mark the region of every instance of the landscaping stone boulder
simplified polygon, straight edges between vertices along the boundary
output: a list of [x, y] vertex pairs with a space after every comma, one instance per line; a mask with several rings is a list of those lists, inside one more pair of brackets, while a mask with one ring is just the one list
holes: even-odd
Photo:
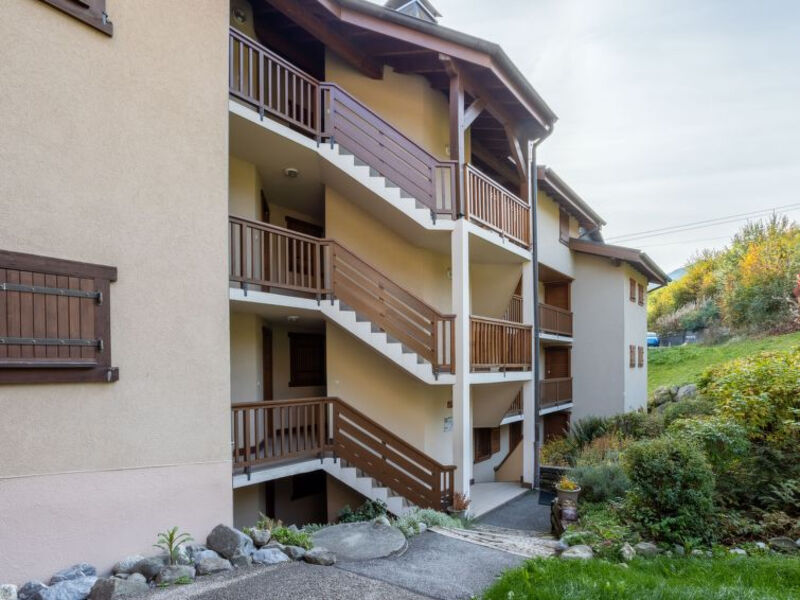
[[0, 585], [0, 600], [18, 600], [17, 591], [17, 586], [10, 584]]
[[95, 576], [86, 576], [67, 580], [60, 581], [50, 586], [40, 590], [34, 597], [34, 600], [86, 600], [90, 594], [91, 590], [97, 579]]
[[628, 562], [632, 560], [636, 557], [636, 552], [630, 544], [626, 542], [620, 549], [620, 556], [623, 561]]
[[774, 550], [780, 552], [791, 553], [798, 552], [800, 549], [791, 538], [783, 536], [771, 538], [768, 541], [769, 547]]
[[686, 399], [695, 398], [697, 394], [697, 385], [693, 384], [688, 384], [682, 386], [679, 388], [675, 397], [676, 401], [681, 401]]
[[674, 554], [677, 556], [685, 556], [686, 552], [684, 547], [678, 544], [674, 544], [673, 549]]
[[196, 543], [190, 543], [182, 546], [188, 556], [192, 562], [196, 562], [198, 557], [201, 553], [209, 551], [205, 545]]
[[592, 559], [594, 556], [593, 552], [590, 546], [586, 545], [576, 545], [568, 548], [568, 549], [561, 553], [560, 558], [566, 560], [583, 560]]
[[230, 560], [231, 564], [236, 568], [243, 568], [247, 567], [251, 565], [253, 561], [252, 560], [251, 555], [246, 554], [236, 553]]
[[274, 540], [272, 540], [263, 548], [261, 549], [268, 548], [276, 548], [282, 551], [284, 551], [286, 547], [285, 545], [281, 543]]
[[703, 550], [699, 549], [693, 549], [690, 554], [695, 557], [703, 557], [705, 556], [705, 552]]
[[795, 545], [799, 548], [800, 548], [800, 538], [799, 538], [795, 541]]
[[129, 575], [128, 574], [127, 581], [133, 582], [136, 582], [147, 583], [146, 579], [142, 574], [138, 573], [133, 573]]
[[[149, 587], [145, 581], [138, 579], [120, 579], [116, 577], [110, 578], [102, 578], [97, 580], [92, 588], [89, 596], [89, 600], [119, 600], [148, 592]], [[140, 577], [143, 577], [139, 574], [134, 574]]]
[[222, 558], [218, 553], [214, 551], [209, 549], [204, 550], [195, 552], [193, 556], [194, 558], [194, 564], [196, 565], [204, 559], [218, 559]]
[[283, 551], [275, 547], [268, 547], [254, 551], [251, 557], [254, 563], [264, 565], [268, 565], [277, 564], [283, 562], [287, 562], [291, 560], [289, 556]]
[[673, 397], [669, 388], [664, 386], [662, 386], [655, 389], [652, 396], [652, 404], [657, 407], [663, 405], [672, 401]]
[[166, 564], [166, 560], [164, 556], [153, 556], [151, 557], [147, 557], [137, 563], [133, 567], [132, 572], [139, 573], [145, 577], [147, 581], [154, 579], [165, 565]]
[[256, 548], [260, 548], [268, 544], [270, 540], [271, 534], [270, 530], [262, 529], [253, 529], [249, 532], [252, 540]]
[[744, 549], [736, 547], [734, 548], [729, 549], [729, 554], [734, 555], [735, 555], [747, 556], [747, 552]]
[[156, 577], [155, 581], [158, 584], [172, 584], [179, 580], [186, 580], [184, 579], [195, 580], [196, 572], [194, 567], [187, 565], [169, 565], [163, 567]]
[[660, 553], [660, 549], [654, 543], [650, 542], [638, 542], [634, 547], [634, 548], [638, 556], [651, 557], [658, 555]]
[[382, 515], [377, 517], [372, 521], [373, 525], [378, 526], [391, 526], [389, 519], [384, 515]]
[[132, 555], [126, 557], [119, 561], [113, 566], [112, 571], [115, 574], [129, 574], [133, 572], [136, 564], [146, 558], [141, 555]]
[[418, 522], [417, 527], [418, 533], [424, 533], [427, 529], [427, 524], [423, 522]]
[[306, 552], [303, 558], [307, 563], [325, 566], [331, 566], [335, 564], [336, 560], [336, 556], [334, 553], [323, 547], [316, 547]]
[[288, 545], [283, 548], [283, 552], [292, 560], [301, 560], [306, 553], [305, 549], [299, 546]]
[[767, 544], [763, 542], [759, 541], [757, 542], [755, 542], [755, 546], [760, 550], [767, 550], [768, 548]]
[[229, 560], [238, 554], [243, 555], [250, 555], [255, 549], [252, 539], [239, 530], [220, 524], [215, 527], [208, 536], [207, 541], [207, 546]]
[[557, 543], [555, 547], [555, 551], [558, 553], [562, 553], [570, 547], [568, 543], [562, 538]]
[[200, 559], [196, 564], [196, 571], [198, 575], [207, 575], [220, 572], [233, 570], [233, 566], [230, 561], [219, 556], [208, 556]]
[[16, 591], [18, 600], [33, 600], [39, 591], [46, 588], [45, 584], [39, 581], [34, 580], [26, 583]]
[[96, 576], [96, 571], [95, 567], [87, 563], [79, 563], [57, 572], [50, 578], [49, 585], [52, 586], [60, 582], [78, 579], [88, 577]]

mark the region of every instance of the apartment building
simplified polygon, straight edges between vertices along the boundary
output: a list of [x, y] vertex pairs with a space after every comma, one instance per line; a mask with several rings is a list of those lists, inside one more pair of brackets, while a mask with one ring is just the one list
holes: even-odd
[[[0, 581], [23, 581], [85, 559], [104, 569], [125, 553], [148, 552], [157, 532], [177, 524], [200, 540], [218, 522], [248, 525], [262, 512], [295, 523], [331, 520], [344, 505], [380, 498], [398, 515], [416, 506], [447, 508], [454, 492], [467, 492], [480, 512], [536, 483], [536, 443], [575, 415], [636, 409], [645, 402], [644, 321], [642, 286], [665, 277], [646, 255], [602, 243], [602, 220], [550, 170], [536, 167], [534, 147], [550, 135], [557, 117], [497, 45], [439, 26], [437, 9], [425, 0], [376, 4], [363, 0], [136, 0], [8, 0], [0, 10], [1, 82], [0, 269], [0, 547], [16, 549], [0, 566]], [[628, 285], [641, 295], [630, 302]]]

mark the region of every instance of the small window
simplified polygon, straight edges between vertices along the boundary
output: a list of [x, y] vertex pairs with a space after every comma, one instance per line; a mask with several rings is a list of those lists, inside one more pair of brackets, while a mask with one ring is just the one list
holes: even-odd
[[118, 380], [118, 369], [111, 366], [110, 311], [110, 283], [117, 280], [117, 270], [112, 267], [0, 250], [0, 383], [112, 382]]
[[570, 236], [570, 218], [568, 213], [562, 209], [559, 212], [559, 240], [563, 243], [568, 244]]
[[629, 278], [629, 300], [632, 302], [636, 302], [637, 284], [634, 278]]
[[645, 289], [643, 285], [638, 283], [637, 287], [638, 297], [638, 303], [640, 306], [644, 306], [645, 302]]
[[113, 25], [109, 20], [106, 11], [106, 0], [41, 0], [48, 4], [95, 28], [109, 36], [113, 36]]
[[635, 345], [629, 345], [629, 367], [632, 368], [636, 367], [636, 350]]
[[290, 361], [290, 376], [289, 387], [326, 386], [326, 371], [325, 338], [324, 334], [300, 333], [289, 333]]
[[644, 366], [644, 349], [641, 345], [637, 347], [638, 357], [638, 367], [641, 367], [640, 368]]

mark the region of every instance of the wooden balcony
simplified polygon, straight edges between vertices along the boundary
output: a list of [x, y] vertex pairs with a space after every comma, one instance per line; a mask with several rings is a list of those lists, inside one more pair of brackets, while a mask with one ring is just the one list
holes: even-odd
[[464, 165], [464, 199], [457, 198], [458, 161], [437, 158], [335, 83], [319, 81], [238, 30], [231, 28], [229, 32], [229, 92], [232, 97], [256, 110], [262, 118], [268, 116], [318, 141], [327, 140], [335, 142], [427, 207], [434, 216], [441, 215], [455, 220], [460, 215], [526, 248], [531, 245], [530, 210], [529, 204], [469, 164]]
[[504, 415], [504, 419], [506, 418], [518, 416], [522, 415], [523, 409], [522, 390], [520, 390], [515, 397], [508, 409]]
[[540, 398], [539, 405], [540, 410], [546, 408], [561, 404], [564, 404], [572, 401], [572, 377], [565, 378], [556, 378], [540, 380], [539, 384]]
[[532, 326], [504, 320], [485, 317], [471, 316], [471, 371], [481, 371], [530, 370], [532, 362], [531, 355]]
[[311, 398], [301, 399], [234, 404], [231, 408], [231, 424], [234, 472], [248, 472], [254, 468], [274, 465], [293, 460], [322, 458], [332, 456], [340, 457], [420, 507], [443, 510], [452, 503], [454, 466], [442, 465], [338, 398]]
[[523, 298], [522, 295], [514, 294], [512, 296], [503, 318], [505, 320], [517, 323], [522, 323]]
[[539, 328], [542, 333], [547, 333], [570, 337], [573, 335], [573, 313], [569, 310], [541, 303], [539, 305]]

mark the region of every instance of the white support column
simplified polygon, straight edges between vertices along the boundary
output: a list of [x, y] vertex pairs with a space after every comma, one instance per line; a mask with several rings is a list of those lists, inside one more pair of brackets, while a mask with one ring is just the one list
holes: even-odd
[[[535, 459], [537, 448], [536, 424], [537, 420], [534, 393], [536, 383], [532, 380], [536, 369], [532, 369], [531, 380], [524, 383], [522, 391], [523, 411], [523, 483], [533, 485], [535, 478]], [[535, 309], [533, 296], [534, 276], [533, 261], [528, 261], [523, 265], [522, 280], [522, 321], [526, 324], [534, 324], [534, 313]], [[535, 347], [531, 347], [531, 356], [536, 359]], [[536, 344], [535, 334], [532, 338], [532, 346]]]
[[457, 219], [451, 236], [452, 292], [453, 312], [455, 316], [455, 354], [456, 379], [453, 388], [453, 459], [456, 466], [454, 491], [468, 493], [472, 474], [472, 428], [470, 384], [470, 284], [469, 261], [469, 236], [465, 219]]

